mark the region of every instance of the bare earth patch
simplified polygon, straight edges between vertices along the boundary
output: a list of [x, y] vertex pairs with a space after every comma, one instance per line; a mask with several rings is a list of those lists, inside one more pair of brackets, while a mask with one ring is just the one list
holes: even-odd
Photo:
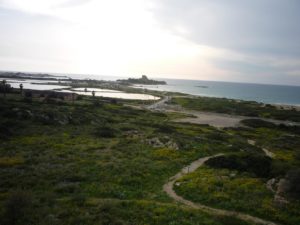
[[191, 118], [193, 117], [182, 118], [174, 120], [176, 122], [184, 122], [198, 124], [207, 124], [216, 127], [220, 128], [227, 127], [234, 127], [238, 126], [240, 122], [243, 118], [241, 118], [238, 116], [233, 116], [222, 114], [204, 112], [190, 111], [189, 111], [185, 113], [188, 113], [194, 115], [195, 117]]
[[276, 225], [276, 223], [262, 219], [257, 217], [242, 213], [239, 212], [220, 209], [215, 208], [204, 205], [199, 203], [195, 203], [184, 198], [176, 194], [176, 193], [173, 188], [174, 185], [176, 181], [177, 180], [186, 174], [194, 171], [198, 168], [202, 166], [208, 159], [222, 155], [223, 154], [219, 154], [211, 156], [200, 158], [189, 165], [185, 167], [178, 173], [169, 179], [169, 181], [163, 186], [163, 190], [168, 194], [168, 196], [175, 200], [177, 202], [179, 202], [189, 207], [202, 210], [208, 213], [216, 215], [235, 217], [245, 221], [250, 222], [257, 224], [270, 225]]
[[207, 124], [219, 128], [230, 127], [234, 127], [241, 126], [240, 121], [247, 119], [260, 119], [266, 121], [271, 122], [277, 125], [281, 124], [290, 125], [295, 125], [300, 126], [300, 123], [295, 122], [278, 120], [272, 119], [245, 116], [233, 115], [219, 113], [199, 111], [185, 109], [178, 105], [169, 105], [165, 103], [169, 102], [172, 98], [172, 96], [166, 96], [159, 101], [158, 101], [153, 104], [144, 107], [149, 110], [165, 112], [180, 113], [185, 114], [189, 117], [176, 119], [173, 121], [176, 122], [190, 123], [199, 124]]

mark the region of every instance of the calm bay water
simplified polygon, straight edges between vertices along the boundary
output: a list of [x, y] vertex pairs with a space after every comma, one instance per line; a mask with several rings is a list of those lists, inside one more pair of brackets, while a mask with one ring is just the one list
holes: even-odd
[[[93, 96], [92, 95], [92, 91], [95, 91], [95, 96], [107, 97], [112, 98], [128, 99], [135, 100], [157, 100], [161, 98], [152, 95], [144, 94], [132, 93], [128, 93], [121, 91], [107, 89], [93, 88], [87, 88], [87, 92], [85, 92], [85, 88], [76, 88], [69, 90], [64, 90], [62, 89], [70, 88], [70, 86], [65, 86], [59, 85], [58, 81], [46, 80], [32, 80], [21, 79], [23, 80], [17, 79], [7, 79], [9, 80], [5, 80], [11, 85], [11, 87], [19, 89], [19, 85], [22, 84], [24, 89], [41, 90], [55, 90], [59, 92], [63, 92], [74, 93], [81, 95]], [[47, 82], [57, 83], [57, 85], [50, 84], [46, 84], [44, 83], [49, 83]]]
[[[141, 88], [144, 88], [152, 90], [165, 91], [178, 92], [195, 95], [201, 96], [216, 97], [221, 97], [233, 99], [254, 101], [266, 103], [277, 104], [300, 105], [300, 86], [276, 85], [243, 83], [212, 81], [191, 80], [175, 79], [160, 78], [160, 79], [150, 77], [149, 79], [162, 80], [166, 81], [168, 85], [137, 85]], [[88, 78], [86, 77], [97, 79], [108, 80], [127, 79], [123, 77], [110, 76], [86, 75], [76, 75], [76, 78]], [[72, 77], [74, 75], [66, 75]]]
[[[259, 102], [277, 104], [300, 105], [300, 86], [274, 85], [244, 83], [242, 83], [211, 81], [189, 80], [170, 79], [160, 78], [159, 80], [165, 80], [167, 83], [167, 85], [138, 85], [139, 88], [144, 88], [153, 90], [178, 92], [195, 95], [201, 96], [216, 97], [221, 97], [235, 99], [255, 101]], [[102, 80], [109, 80], [113, 81], [119, 79], [126, 79], [125, 77], [109, 76], [94, 75], [78, 74], [53, 74], [56, 75], [64, 75], [68, 77], [80, 79], [86, 79], [86, 78]], [[149, 79], [157, 79], [151, 77]]]
[[166, 81], [168, 85], [139, 85], [140, 88], [145, 88], [153, 90], [166, 91], [178, 92], [190, 94], [194, 95], [214, 97], [222, 97], [234, 99], [257, 101], [258, 102], [277, 104], [300, 105], [300, 86], [272, 85], [259, 84], [241, 83], [226, 82], [208, 81], [186, 80], [164, 79], [160, 79]]

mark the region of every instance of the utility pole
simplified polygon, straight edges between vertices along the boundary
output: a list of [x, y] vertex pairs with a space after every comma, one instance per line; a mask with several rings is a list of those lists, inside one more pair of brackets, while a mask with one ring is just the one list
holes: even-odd
[[3, 87], [3, 96], [6, 97], [6, 80], [4, 80], [2, 81]]
[[72, 103], [74, 106], [75, 94], [75, 93], [72, 93]]
[[20, 89], [20, 94], [22, 97], [23, 93], [23, 84], [22, 83], [19, 85]]

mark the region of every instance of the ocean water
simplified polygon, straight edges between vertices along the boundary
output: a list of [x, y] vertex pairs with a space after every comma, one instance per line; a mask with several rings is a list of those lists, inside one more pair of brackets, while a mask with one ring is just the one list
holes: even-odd
[[[156, 96], [146, 94], [130, 93], [126, 93], [126, 92], [107, 89], [93, 88], [87, 88], [87, 92], [84, 92], [85, 88], [75, 88], [71, 90], [64, 90], [62, 89], [69, 88], [71, 87], [69, 86], [65, 86], [59, 85], [58, 81], [46, 80], [32, 80], [21, 79], [23, 80], [17, 79], [7, 79], [9, 80], [5, 80], [11, 85], [11, 87], [19, 89], [19, 86], [22, 82], [24, 90], [25, 89], [40, 90], [55, 90], [59, 92], [68, 92], [75, 93], [81, 95], [85, 95], [92, 96], [92, 91], [95, 91], [95, 96], [107, 97], [112, 98], [128, 99], [135, 100], [157, 100], [161, 98]], [[46, 84], [44, 83], [49, 83], [47, 82], [57, 83], [57, 85], [50, 84]]]
[[[202, 96], [213, 97], [217, 97], [260, 102], [273, 104], [300, 105], [300, 86], [276, 85], [244, 83], [213, 81], [189, 80], [179, 79], [155, 78], [149, 77], [149, 79], [162, 80], [166, 81], [168, 85], [136, 85], [136, 87], [153, 90], [164, 91], [178, 92], [195, 95]], [[109, 76], [89, 75], [76, 75], [76, 78], [88, 78], [105, 80], [109, 80], [126, 79], [126, 77]], [[75, 75], [66, 75], [74, 78], [75, 78]]]
[[130, 93], [126, 93], [126, 92], [110, 90], [106, 89], [88, 88], [88, 90], [87, 92], [83, 91], [77, 91], [73, 89], [71, 90], [57, 90], [58, 92], [73, 93], [80, 95], [92, 96], [92, 90], [95, 90], [95, 96], [102, 97], [117, 98], [121, 99], [138, 100], [142, 100], [151, 101], [160, 99], [160, 97], [155, 96], [146, 94]]
[[[163, 91], [167, 91], [178, 92], [195, 95], [201, 96], [216, 97], [221, 97], [233, 99], [255, 101], [259, 102], [275, 104], [300, 105], [300, 86], [276, 85], [245, 83], [226, 82], [214, 81], [189, 80], [179, 79], [155, 78], [149, 77], [149, 79], [162, 80], [166, 81], [168, 85], [139, 85], [135, 87], [154, 90]], [[92, 79], [103, 80], [109, 80], [114, 81], [118, 79], [127, 79], [123, 76], [92, 75], [86, 74], [52, 74], [54, 75], [72, 77], [70, 78], [84, 79], [88, 78]]]
[[[32, 80], [33, 83], [30, 82], [30, 80], [15, 80], [11, 79], [6, 81], [11, 85], [11, 87], [19, 89], [19, 86], [22, 82], [24, 90], [25, 89], [40, 90], [51, 90], [64, 88], [68, 88], [71, 86], [68, 86], [44, 84], [42, 83], [50, 82], [52, 81], [41, 81], [35, 82], [35, 80]], [[58, 82], [53, 82], [56, 83]]]
[[221, 97], [233, 99], [245, 100], [261, 102], [265, 103], [278, 104], [296, 105], [300, 105], [300, 86], [274, 85], [243, 83], [226, 82], [210, 81], [188, 80], [166, 79], [158, 79], [161, 80], [165, 80], [167, 83], [167, 85], [136, 85], [140, 88], [144, 88], [153, 90], [166, 91], [178, 92], [201, 96], [216, 97]]

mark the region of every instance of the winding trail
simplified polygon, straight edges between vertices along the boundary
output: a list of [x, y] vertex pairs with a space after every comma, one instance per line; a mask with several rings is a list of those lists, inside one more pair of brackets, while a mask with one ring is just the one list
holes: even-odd
[[[263, 152], [264, 150], [265, 155], [271, 158], [274, 158], [275, 156], [275, 154], [267, 149], [266, 148], [262, 148]], [[248, 144], [255, 146], [256, 144], [257, 143], [253, 140], [248, 139]]]
[[156, 110], [163, 107], [164, 104], [170, 100], [171, 100], [171, 97], [169, 96], [164, 96], [162, 99], [150, 105], [146, 106], [147, 109], [152, 110]]
[[176, 201], [195, 209], [200, 209], [208, 213], [222, 216], [226, 216], [235, 217], [242, 220], [258, 224], [269, 225], [277, 225], [276, 223], [265, 220], [246, 214], [238, 212], [220, 209], [209, 207], [205, 205], [199, 203], [195, 203], [191, 201], [187, 200], [180, 196], [176, 194], [176, 193], [173, 188], [175, 182], [186, 174], [194, 171], [198, 168], [202, 166], [207, 160], [211, 158], [216, 157], [223, 155], [224, 154], [218, 154], [212, 156], [200, 158], [189, 165], [185, 167], [178, 173], [169, 179], [169, 180], [163, 187], [163, 189], [168, 195], [170, 197]]
[[162, 99], [152, 104], [145, 107], [146, 109], [150, 110], [168, 112], [173, 112], [182, 113], [188, 115], [192, 115], [193, 117], [180, 118], [172, 121], [177, 122], [200, 124], [208, 124], [215, 127], [219, 128], [230, 127], [236, 127], [241, 126], [241, 121], [247, 119], [258, 119], [273, 123], [277, 125], [282, 124], [289, 126], [291, 125], [296, 126], [300, 126], [300, 123], [291, 121], [271, 119], [259, 117], [251, 117], [247, 116], [235, 115], [220, 113], [205, 111], [201, 111], [186, 109], [178, 105], [177, 106], [165, 104], [170, 101], [173, 97], [183, 97], [181, 96], [171, 96], [165, 95]]

